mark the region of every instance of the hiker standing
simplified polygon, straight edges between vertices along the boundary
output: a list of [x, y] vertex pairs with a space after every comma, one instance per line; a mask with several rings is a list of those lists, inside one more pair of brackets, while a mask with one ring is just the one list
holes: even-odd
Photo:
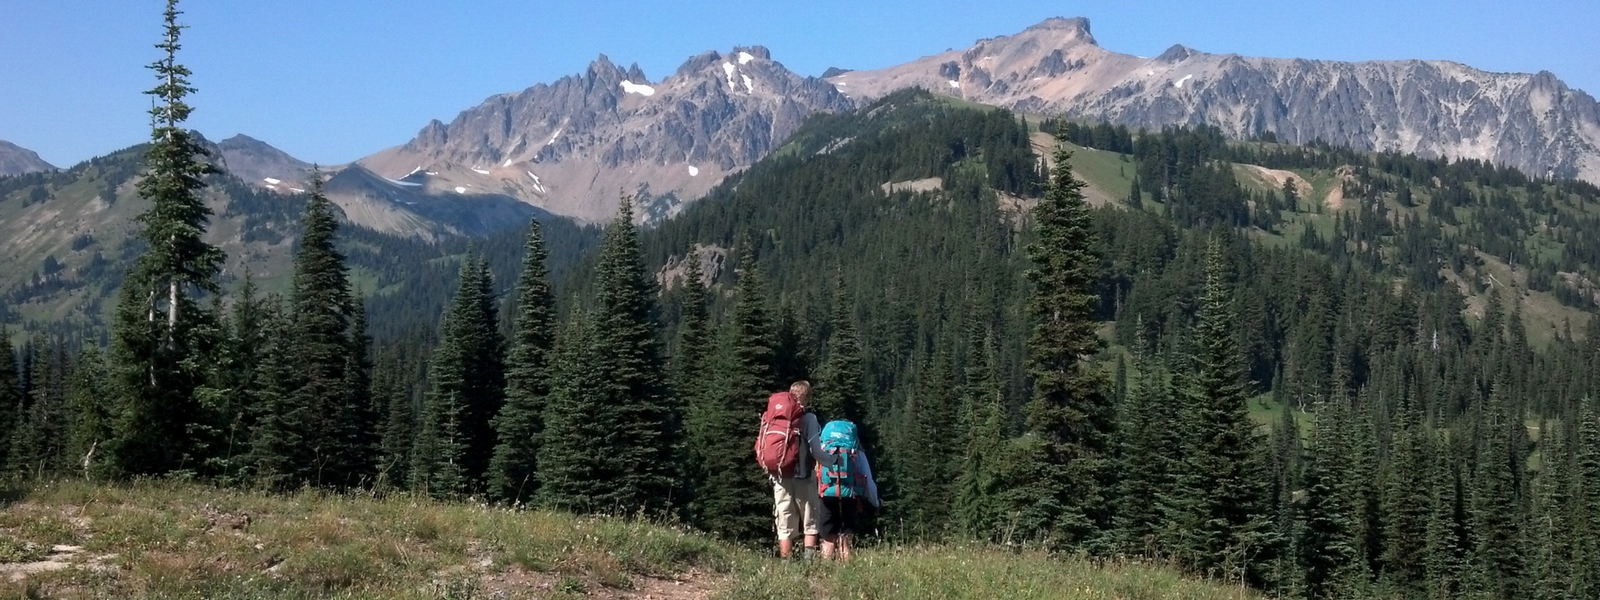
[[827, 456], [831, 461], [818, 460], [817, 475], [818, 494], [825, 509], [821, 531], [823, 535], [822, 558], [832, 558], [836, 548], [841, 561], [851, 558], [851, 537], [854, 533], [863, 508], [863, 502], [870, 502], [873, 507], [881, 506], [878, 492], [867, 455], [860, 442], [856, 425], [849, 421], [839, 420], [830, 422], [823, 428], [822, 437], [823, 452], [818, 457]]
[[755, 447], [758, 461], [773, 483], [774, 511], [780, 557], [791, 557], [793, 540], [803, 531], [805, 554], [809, 556], [817, 550], [820, 521], [824, 518], [817, 487], [812, 477], [815, 462], [832, 465], [832, 458], [824, 453], [820, 444], [821, 430], [816, 415], [807, 408], [811, 386], [806, 380], [791, 384], [788, 392], [778, 392], [770, 397], [767, 411], [763, 414], [761, 431]]

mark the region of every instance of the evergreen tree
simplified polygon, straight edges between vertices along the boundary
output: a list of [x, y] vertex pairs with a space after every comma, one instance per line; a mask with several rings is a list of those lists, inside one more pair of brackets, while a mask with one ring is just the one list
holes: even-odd
[[939, 540], [951, 527], [951, 518], [955, 505], [957, 467], [941, 449], [964, 437], [955, 410], [960, 388], [956, 381], [948, 344], [941, 344], [936, 356], [925, 364], [915, 388], [903, 407], [895, 461], [901, 493], [899, 504], [903, 509], [892, 507], [888, 509], [903, 517], [913, 535]]
[[1429, 473], [1430, 437], [1414, 407], [1408, 407], [1408, 412], [1394, 435], [1388, 469], [1384, 469], [1384, 486], [1382, 494], [1382, 512], [1389, 519], [1381, 559], [1384, 578], [1403, 590], [1414, 593], [1421, 592], [1425, 576], [1427, 527], [1431, 503]]
[[678, 476], [671, 460], [681, 432], [674, 426], [680, 422], [680, 410], [672, 404], [666, 385], [666, 371], [660, 348], [655, 311], [655, 286], [644, 270], [637, 229], [633, 221], [632, 198], [623, 198], [618, 215], [606, 231], [596, 266], [595, 321], [595, 340], [605, 378], [606, 401], [616, 407], [616, 420], [612, 422], [611, 438], [617, 441], [607, 454], [612, 487], [611, 503], [627, 511], [668, 509]]
[[311, 463], [305, 436], [310, 431], [311, 419], [308, 408], [295, 401], [297, 364], [292, 334], [293, 324], [291, 317], [285, 314], [281, 300], [274, 298], [265, 303], [261, 321], [266, 341], [261, 350], [257, 376], [262, 384], [250, 394], [251, 418], [254, 425], [250, 433], [250, 449], [247, 461], [251, 473], [259, 485], [272, 489], [285, 489], [303, 481], [304, 465]]
[[820, 415], [828, 420], [843, 419], [857, 423], [859, 429], [871, 427], [865, 418], [865, 396], [866, 374], [864, 368], [863, 345], [852, 315], [853, 303], [844, 289], [842, 279], [836, 279], [831, 319], [831, 335], [826, 343], [826, 357], [821, 368], [821, 379], [816, 387], [813, 408]]
[[1003, 397], [995, 371], [994, 343], [991, 335], [975, 333], [968, 361], [965, 405], [968, 413], [962, 419], [967, 425], [968, 433], [957, 484], [955, 507], [955, 519], [962, 532], [973, 540], [997, 541], [1001, 539], [1008, 515], [1002, 499], [1005, 490], [1001, 464], [1007, 449], [1005, 416]]
[[1595, 409], [1596, 401], [1590, 397], [1575, 411], [1578, 423], [1573, 452], [1571, 474], [1573, 485], [1568, 518], [1573, 526], [1571, 533], [1574, 559], [1572, 585], [1573, 597], [1596, 597], [1600, 592], [1600, 416]]
[[9, 452], [11, 444], [3, 442], [10, 440], [17, 427], [24, 405], [24, 398], [15, 350], [9, 331], [5, 326], [0, 325], [0, 467], [10, 464]]
[[749, 446], [752, 418], [765, 410], [767, 396], [777, 390], [773, 346], [773, 326], [766, 311], [765, 282], [755, 264], [754, 250], [748, 236], [742, 236], [733, 309], [724, 337], [718, 364], [718, 390], [690, 408], [687, 425], [691, 485], [695, 493], [690, 512], [693, 523], [730, 538], [750, 540], [764, 536], [771, 528], [766, 505], [770, 503], [770, 485], [751, 463]]
[[[692, 245], [686, 254], [682, 286], [678, 343], [673, 372], [673, 389], [683, 408], [683, 441], [676, 454], [683, 465], [692, 465], [694, 460], [705, 452], [718, 409], [718, 388], [713, 367], [718, 351], [708, 313], [708, 293], [699, 253]], [[691, 522], [700, 523], [701, 519], [696, 513], [700, 505], [697, 499], [699, 479], [694, 468], [686, 467], [681, 493], [687, 506], [685, 514]]]
[[1034, 459], [1033, 501], [1021, 517], [1024, 530], [1070, 547], [1085, 547], [1109, 528], [1112, 497], [1108, 487], [1113, 446], [1114, 410], [1103, 373], [1085, 363], [1099, 348], [1094, 316], [1099, 260], [1093, 249], [1095, 240], [1082, 190], [1084, 184], [1073, 175], [1064, 139], [1058, 138], [1049, 185], [1044, 199], [1034, 209], [1034, 227], [1038, 239], [1026, 249], [1032, 268], [1025, 274], [1032, 287], [1027, 307], [1033, 322], [1028, 344], [1027, 369], [1033, 385], [1033, 396], [1025, 409], [1028, 433], [1036, 439], [1040, 452]]
[[1137, 339], [1134, 367], [1138, 376], [1128, 392], [1128, 400], [1122, 412], [1118, 432], [1120, 441], [1122, 478], [1119, 483], [1116, 534], [1121, 551], [1136, 555], [1157, 556], [1166, 554], [1158, 540], [1167, 528], [1163, 506], [1172, 499], [1175, 480], [1179, 472], [1175, 415], [1179, 409], [1172, 403], [1172, 393], [1166, 368], [1147, 350], [1142, 336]]
[[1429, 473], [1431, 497], [1425, 544], [1426, 559], [1423, 566], [1427, 587], [1428, 597], [1435, 599], [1456, 598], [1461, 591], [1467, 541], [1465, 524], [1466, 506], [1463, 482], [1457, 462], [1448, 448], [1449, 440], [1435, 440], [1435, 451]]
[[1185, 458], [1173, 522], [1178, 532], [1178, 553], [1183, 562], [1198, 572], [1235, 579], [1259, 580], [1260, 573], [1250, 571], [1269, 562], [1277, 545], [1269, 526], [1265, 470], [1259, 463], [1258, 440], [1247, 412], [1247, 398], [1240, 357], [1234, 339], [1236, 323], [1224, 267], [1221, 242], [1213, 238], [1206, 258], [1205, 283], [1193, 337], [1190, 373], [1180, 391], [1187, 408]]
[[493, 422], [498, 440], [490, 466], [489, 483], [491, 491], [499, 498], [516, 503], [533, 497], [538, 489], [537, 460], [543, 426], [543, 410], [550, 388], [551, 355], [555, 331], [555, 302], [551, 291], [545, 264], [548, 259], [540, 223], [535, 219], [530, 224], [521, 273], [518, 280], [515, 328], [512, 345], [507, 361], [505, 403]]
[[113, 419], [105, 400], [107, 396], [107, 369], [103, 355], [97, 346], [89, 345], [84, 348], [74, 363], [68, 386], [68, 398], [69, 430], [65, 457], [69, 471], [82, 475], [87, 479], [96, 477], [104, 472], [102, 446], [111, 436]]
[[1472, 560], [1473, 588], [1492, 597], [1502, 599], [1523, 598], [1525, 593], [1522, 583], [1525, 565], [1521, 551], [1521, 521], [1520, 484], [1515, 474], [1525, 458], [1515, 440], [1526, 432], [1520, 416], [1514, 412], [1497, 382], [1492, 392], [1482, 447], [1471, 496], [1472, 534], [1476, 542]]
[[460, 496], [478, 489], [492, 456], [494, 436], [490, 421], [502, 405], [505, 386], [503, 344], [497, 325], [492, 293], [493, 283], [486, 264], [470, 255], [462, 267], [459, 290], [441, 329], [440, 341], [433, 354], [430, 371], [432, 388], [423, 407], [410, 476], [413, 489], [441, 497]]
[[1349, 408], [1345, 400], [1334, 398], [1319, 411], [1309, 460], [1305, 474], [1306, 500], [1300, 512], [1304, 523], [1300, 533], [1301, 539], [1297, 545], [1305, 571], [1303, 582], [1306, 597], [1312, 599], [1351, 597], [1358, 590], [1360, 564], [1356, 499], [1350, 440]]
[[321, 173], [313, 173], [310, 183], [311, 192], [302, 221], [302, 233], [296, 255], [290, 305], [292, 320], [292, 391], [287, 401], [306, 413], [309, 429], [299, 433], [310, 458], [293, 477], [303, 482], [347, 486], [355, 484], [364, 471], [357, 461], [370, 457], [370, 450], [359, 443], [362, 407], [354, 400], [363, 393], [349, 367], [361, 368], [361, 364], [350, 364], [356, 349], [351, 334], [356, 304], [352, 296], [344, 257], [334, 246], [338, 225], [331, 202], [322, 194]]
[[182, 100], [195, 89], [188, 83], [189, 70], [176, 62], [180, 32], [176, 0], [168, 0], [165, 13], [164, 57], [151, 65], [160, 83], [148, 93], [159, 101], [151, 110], [153, 124], [152, 139], [146, 154], [147, 173], [138, 183], [139, 194], [153, 205], [137, 218], [146, 247], [122, 285], [113, 332], [113, 363], [117, 368], [118, 423], [108, 449], [118, 471], [131, 475], [157, 474], [199, 466], [190, 431], [201, 414], [193, 392], [202, 380], [207, 341], [200, 334], [209, 319], [190, 294], [218, 291], [214, 279], [224, 261], [222, 251], [202, 240], [211, 212], [202, 199], [203, 176], [218, 172], [215, 167], [201, 160], [209, 151], [194, 135], [180, 127], [192, 110]]
[[615, 425], [618, 407], [607, 402], [606, 397], [594, 392], [606, 384], [598, 347], [595, 318], [575, 310], [556, 338], [552, 362], [551, 392], [545, 407], [543, 437], [537, 458], [539, 487], [535, 494], [539, 505], [556, 509], [579, 511], [620, 510], [611, 501], [610, 458], [607, 454], [615, 443]]
[[25, 402], [26, 409], [19, 415], [18, 426], [8, 441], [10, 445], [10, 472], [23, 477], [42, 477], [58, 473], [61, 469], [68, 426], [66, 408], [66, 372], [68, 368], [64, 349], [59, 342], [37, 336], [29, 345], [30, 389]]

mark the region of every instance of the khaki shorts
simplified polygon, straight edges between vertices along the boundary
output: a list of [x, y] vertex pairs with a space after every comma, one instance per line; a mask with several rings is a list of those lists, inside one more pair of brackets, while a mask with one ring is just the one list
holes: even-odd
[[773, 480], [773, 491], [775, 506], [774, 512], [778, 539], [782, 540], [798, 538], [803, 524], [803, 535], [818, 535], [820, 522], [825, 518], [825, 510], [821, 505], [815, 480], [786, 477]]

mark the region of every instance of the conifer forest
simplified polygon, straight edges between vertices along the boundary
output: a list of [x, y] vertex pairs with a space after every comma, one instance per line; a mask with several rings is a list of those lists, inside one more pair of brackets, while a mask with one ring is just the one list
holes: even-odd
[[[150, 208], [139, 217], [143, 252], [105, 273], [103, 322], [27, 322], [0, 304], [0, 465], [12, 480], [182, 478], [253, 489], [399, 494], [675, 521], [738, 543], [768, 544], [772, 492], [749, 450], [767, 395], [801, 379], [813, 382], [819, 416], [858, 422], [885, 500], [863, 544], [974, 542], [1112, 559], [1154, 560], [1283, 598], [1600, 598], [1600, 193], [1584, 181], [1535, 177], [1490, 163], [1229, 138], [1209, 127], [1134, 130], [955, 103], [921, 91], [898, 91], [859, 111], [812, 116], [782, 148], [668, 219], [641, 224], [629, 199], [603, 228], [548, 216], [509, 233], [425, 241], [351, 227], [318, 187], [267, 202], [222, 171], [185, 123], [192, 88], [178, 54], [181, 29], [169, 15], [149, 137], [129, 168]], [[222, 269], [222, 251], [200, 239], [213, 215], [200, 198], [209, 189], [231, 189], [232, 209], [262, 215], [257, 234], [294, 238], [293, 281], [276, 288]], [[1261, 185], [1242, 166], [1285, 172], [1337, 171], [1338, 205], [1289, 181]], [[1081, 156], [1129, 183], [1111, 198], [1088, 196]], [[38, 175], [0, 178], [0, 199], [35, 184]], [[939, 178], [932, 192], [887, 184]]]

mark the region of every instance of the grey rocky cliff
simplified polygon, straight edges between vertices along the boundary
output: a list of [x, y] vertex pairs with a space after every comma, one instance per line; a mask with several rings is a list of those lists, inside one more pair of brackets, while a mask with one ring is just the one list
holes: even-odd
[[499, 95], [461, 113], [449, 123], [429, 122], [413, 140], [358, 161], [364, 166], [387, 178], [409, 178], [427, 188], [511, 196], [555, 213], [600, 222], [614, 213], [620, 193], [640, 196], [645, 216], [660, 218], [672, 213], [684, 201], [700, 197], [728, 174], [747, 167], [768, 154], [814, 112], [848, 110], [853, 103], [824, 80], [796, 75], [774, 60], [763, 47], [739, 47], [727, 53], [707, 52], [690, 58], [671, 75], [653, 83], [636, 64], [625, 69], [602, 55], [582, 73], [510, 94]]
[[1535, 176], [1577, 177], [1600, 184], [1600, 103], [1583, 91], [1572, 89], [1551, 74], [1488, 73], [1454, 62], [1417, 60], [1354, 62], [1244, 57], [1232, 54], [1209, 54], [1178, 45], [1151, 59], [1106, 51], [1095, 42], [1086, 19], [1049, 19], [1016, 35], [981, 40], [968, 50], [952, 51], [886, 69], [838, 74], [828, 80], [853, 97], [868, 99], [908, 86], [1024, 111], [1106, 121], [1153, 129], [1171, 125], [1213, 124], [1232, 137], [1247, 138], [1269, 131], [1285, 142], [1302, 143], [1319, 140], [1364, 150], [1412, 152], [1425, 156], [1482, 159], [1517, 167]]

